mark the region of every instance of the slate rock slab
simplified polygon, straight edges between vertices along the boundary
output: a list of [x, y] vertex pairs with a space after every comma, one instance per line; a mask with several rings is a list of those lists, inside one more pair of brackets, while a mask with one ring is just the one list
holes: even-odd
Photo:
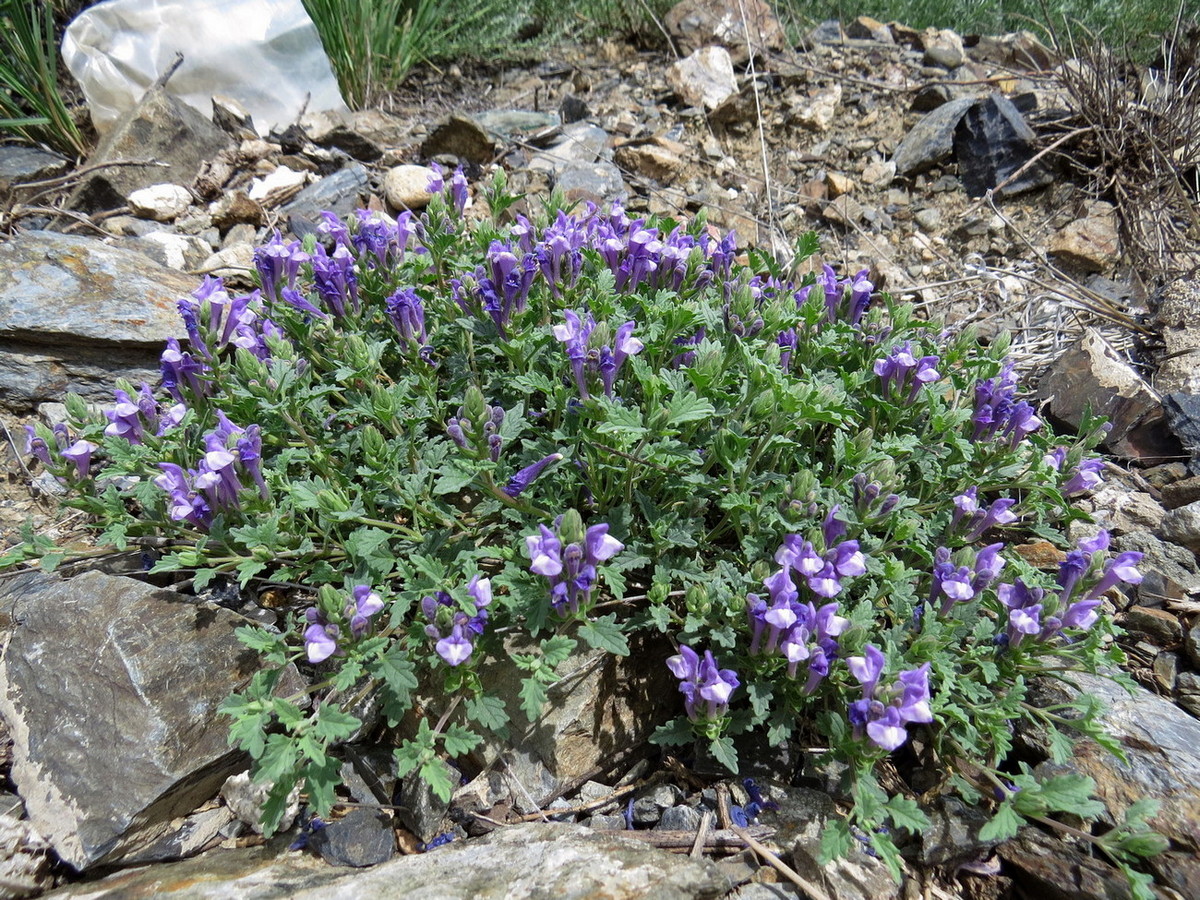
[[286, 900], [390, 900], [407, 896], [428, 900], [507, 900], [519, 898], [554, 898], [558, 900], [713, 900], [724, 895], [732, 885], [715, 862], [668, 853], [612, 832], [594, 831], [582, 826], [532, 823], [501, 829], [483, 838], [449, 844], [425, 854], [400, 857], [370, 869], [355, 871], [331, 867], [306, 853], [283, 853], [286, 841], [263, 848], [214, 852], [198, 858], [134, 872], [118, 873], [101, 880], [59, 889], [46, 897], [97, 900], [138, 900], [151, 897], [196, 900]]
[[243, 688], [259, 664], [257, 656], [237, 641], [233, 630], [246, 620], [226, 610], [192, 603], [184, 596], [130, 579], [90, 572], [69, 580], [33, 572], [0, 584], [0, 608], [11, 611], [14, 626], [0, 663], [0, 710], [14, 739], [12, 775], [33, 824], [68, 864], [79, 870], [135, 855], [171, 830], [171, 819], [188, 814], [215, 795], [226, 778], [246, 765], [241, 754], [229, 750], [227, 720], [217, 715], [217, 707], [230, 693]]
[[0, 403], [20, 409], [45, 400], [60, 400], [67, 390], [74, 390], [91, 399], [110, 402], [114, 375], [157, 377], [158, 358], [168, 336], [186, 337], [176, 306], [178, 299], [197, 287], [197, 279], [163, 267], [145, 255], [85, 237], [31, 230], [0, 243]]
[[997, 196], [1011, 196], [1047, 185], [1052, 179], [1051, 174], [1036, 164], [1016, 175], [1034, 156], [1034, 133], [1013, 103], [1001, 94], [994, 94], [968, 108], [957, 127], [954, 138], [954, 148], [960, 167], [960, 176], [969, 197], [979, 197], [994, 188]]
[[311, 847], [332, 865], [347, 867], [364, 867], [376, 865], [387, 861], [396, 855], [396, 841], [391, 819], [380, 810], [365, 808], [353, 809], [341, 819], [330, 823], [313, 834], [309, 842]]
[[927, 170], [949, 159], [954, 151], [954, 137], [957, 126], [967, 111], [977, 102], [975, 98], [968, 97], [953, 100], [938, 107], [918, 121], [901, 142], [894, 153], [893, 160], [897, 174], [904, 176], [914, 175]]

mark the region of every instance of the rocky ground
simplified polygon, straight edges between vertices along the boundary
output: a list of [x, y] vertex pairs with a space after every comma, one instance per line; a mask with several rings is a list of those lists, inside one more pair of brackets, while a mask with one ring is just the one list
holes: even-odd
[[[987, 339], [1007, 338], [1050, 419], [1073, 428], [1087, 405], [1111, 418], [1109, 478], [1084, 504], [1124, 549], [1147, 553], [1146, 580], [1116, 610], [1140, 693], [1131, 700], [1100, 683], [1085, 685], [1113, 702], [1108, 724], [1127, 749], [1127, 765], [1088, 749], [1070, 764], [1095, 779], [1113, 817], [1140, 795], [1164, 800], [1156, 825], [1173, 849], [1153, 864], [1159, 897], [1200, 897], [1200, 566], [1199, 404], [1193, 352], [1200, 346], [1200, 288], [1186, 280], [1163, 284], [1187, 265], [1148, 269], [1145, 255], [1122, 243], [1123, 210], [1049, 148], [1079, 120], [1056, 55], [1028, 34], [976, 39], [873, 22], [827, 23], [794, 48], [767, 16], [743, 34], [716, 34], [699, 13], [667, 19], [673, 48], [647, 52], [613, 41], [557, 49], [538, 65], [424, 71], [378, 109], [352, 114], [312, 113], [262, 139], [233, 103], [222, 103], [213, 123], [156, 90], [81, 168], [25, 149], [0, 148], [0, 360], [0, 549], [15, 541], [24, 522], [67, 545], [86, 546], [82, 523], [55, 513], [54, 486], [26, 467], [23, 422], [60, 417], [65, 390], [107, 403], [115, 375], [153, 380], [163, 341], [179, 331], [172, 302], [206, 272], [246, 280], [252, 249], [276, 228], [302, 236], [325, 209], [421, 207], [431, 162], [464, 166], [476, 186], [500, 167], [532, 203], [554, 189], [579, 202], [623, 201], [634, 212], [707, 219], [780, 258], [804, 230], [821, 233], [821, 259], [846, 272], [868, 267], [878, 287], [907, 297], [954, 329], [974, 324]], [[935, 809], [935, 827], [907, 847], [906, 884], [897, 886], [867, 853], [821, 871], [814, 863], [821, 823], [836, 812], [837, 793], [798, 760], [765, 759], [754, 775], [782, 808], [753, 830], [787, 865], [750, 852], [728, 816], [749, 798], [742, 783], [729, 785], [621, 747], [571, 744], [589, 714], [632, 732], [647, 711], [604, 693], [603, 684], [647, 675], [581, 659], [578, 695], [529, 742], [506, 749], [445, 808], [410, 788], [402, 797], [367, 751], [347, 763], [348, 815], [308, 838], [319, 856], [287, 848], [298, 833], [265, 843], [252, 832], [253, 801], [244, 785], [221, 783], [240, 768], [212, 711], [246, 674], [232, 638], [233, 612], [206, 618], [98, 572], [61, 584], [0, 579], [4, 618], [19, 623], [5, 658], [3, 712], [13, 735], [12, 814], [0, 814], [5, 887], [14, 896], [89, 877], [55, 896], [465, 896], [497, 896], [495, 884], [557, 896], [770, 897], [1072, 897], [1129, 896], [1115, 870], [1080, 844], [1034, 828], [997, 847], [979, 843], [970, 810], [947, 802]], [[191, 685], [185, 706], [167, 688], [114, 692], [115, 672], [147, 671]], [[80, 659], [97, 659], [92, 675], [68, 681], [45, 676]], [[55, 731], [67, 711], [96, 730], [67, 739]], [[430, 855], [411, 854], [455, 824], [460, 839]], [[146, 633], [175, 635], [166, 658], [140, 638]], [[1025, 754], [1044, 759], [1037, 735], [1022, 735]], [[126, 720], [140, 723], [129, 736], [104, 733]], [[99, 168], [98, 163], [150, 159], [159, 164]], [[354, 875], [323, 862], [378, 866]]]

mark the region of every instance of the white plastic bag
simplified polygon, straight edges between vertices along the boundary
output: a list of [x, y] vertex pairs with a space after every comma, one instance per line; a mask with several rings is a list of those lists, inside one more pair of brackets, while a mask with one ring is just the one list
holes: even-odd
[[82, 88], [97, 132], [104, 133], [125, 112], [133, 107], [180, 51], [185, 61], [167, 83], [167, 91], [209, 117], [212, 113], [211, 97], [216, 94], [234, 98], [251, 113], [256, 127], [264, 134], [274, 125], [285, 126], [296, 118], [309, 94], [308, 110], [347, 110], [315, 28], [300, 0], [108, 0], [82, 12], [66, 29], [62, 50], [64, 62]]

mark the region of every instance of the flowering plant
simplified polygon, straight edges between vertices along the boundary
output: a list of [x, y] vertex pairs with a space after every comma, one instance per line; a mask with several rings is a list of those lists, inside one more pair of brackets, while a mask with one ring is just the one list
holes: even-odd
[[[477, 661], [499, 651], [495, 626], [520, 627], [541, 641], [514, 661], [526, 672], [521, 709], [532, 721], [542, 710], [556, 667], [579, 643], [624, 655], [630, 629], [659, 630], [679, 643], [667, 666], [680, 681], [683, 715], [656, 731], [657, 743], [699, 745], [736, 772], [738, 735], [761, 730], [773, 745], [795, 740], [848, 764], [852, 814], [827, 830], [826, 853], [844, 853], [861, 833], [898, 872], [897, 851], [886, 826], [919, 829], [926, 823], [913, 788], [883, 790], [876, 775], [889, 757], [904, 775], [925, 766], [938, 774], [932, 786], [986, 805], [989, 782], [1002, 787], [1014, 720], [1047, 726], [1055, 755], [1069, 753], [1071, 733], [1095, 735], [1094, 708], [1081, 700], [1074, 722], [1026, 703], [1028, 678], [1054, 669], [1095, 669], [1118, 658], [1101, 600], [1115, 585], [1138, 581], [1136, 553], [1109, 558], [1103, 531], [1068, 551], [1057, 573], [1039, 571], [1017, 551], [1025, 535], [1067, 544], [1061, 528], [1080, 517], [1067, 498], [1100, 478], [1086, 452], [1102, 431], [1057, 447], [1018, 390], [1003, 338], [983, 349], [969, 331], [953, 336], [876, 294], [864, 271], [843, 279], [828, 266], [798, 283], [773, 260], [752, 253], [746, 266], [729, 235], [632, 218], [619, 208], [510, 218], [502, 179], [485, 192], [494, 218], [468, 222], [469, 186], [456, 172], [423, 214], [326, 216], [318, 234], [290, 243], [277, 236], [255, 254], [260, 288], [240, 295], [211, 278], [179, 306], [189, 339], [167, 343], [159, 390], [119, 383], [114, 408], [101, 418], [72, 398], [70, 425], [30, 430], [30, 449], [102, 527], [102, 544], [144, 547], [155, 556], [151, 574], [186, 572], [197, 590], [217, 580], [298, 586], [309, 601], [279, 628], [244, 627], [240, 637], [263, 655], [264, 667], [247, 690], [226, 702], [234, 740], [255, 758], [257, 778], [273, 784], [266, 825], [272, 828], [292, 787], [301, 780], [319, 811], [333, 803], [339, 744], [364, 726], [345, 698], [374, 693], [391, 725], [411, 713], [417, 683], [438, 677], [451, 705], [434, 728], [425, 719], [395, 752], [400, 775], [418, 772], [445, 798], [454, 787], [444, 759], [471, 752], [483, 731], [502, 734], [512, 714], [481, 680]], [[275, 696], [282, 671], [298, 661], [319, 675], [301, 698]], [[1022, 807], [1004, 799], [991, 835], [1009, 833]], [[37, 541], [8, 553], [5, 563], [56, 557]], [[798, 244], [797, 263], [816, 249], [809, 237]], [[1039, 789], [1027, 780], [1020, 795], [1027, 806]]]

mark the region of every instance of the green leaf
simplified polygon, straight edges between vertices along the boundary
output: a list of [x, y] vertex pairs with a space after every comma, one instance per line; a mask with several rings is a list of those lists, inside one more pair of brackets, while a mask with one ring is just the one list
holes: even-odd
[[685, 745], [695, 740], [695, 734], [691, 722], [685, 718], [679, 717], [656, 728], [650, 739], [651, 743], [661, 746], [678, 746]]
[[291, 736], [282, 734], [272, 734], [267, 737], [266, 747], [259, 760], [259, 766], [255, 775], [256, 781], [277, 783], [286, 778], [292, 777], [299, 760], [299, 752], [295, 742]]
[[[1040, 781], [1037, 793], [1050, 811], [1067, 812], [1088, 819], [1101, 815], [1105, 810], [1104, 804], [1091, 796], [1095, 788], [1095, 782], [1090, 777], [1074, 773], [1053, 776]], [[1018, 809], [1021, 809], [1021, 796], [1019, 793], [1015, 799]]]
[[447, 753], [452, 757], [458, 757], [469, 753], [482, 742], [482, 738], [464, 726], [454, 723], [447, 728], [443, 735], [443, 745]]
[[819, 864], [827, 865], [837, 859], [843, 858], [848, 855], [854, 843], [848, 820], [841, 818], [832, 818], [827, 821], [821, 834], [819, 856]]
[[502, 734], [507, 731], [506, 726], [510, 720], [502, 700], [486, 694], [466, 700], [467, 716], [482, 727], [497, 734]]
[[[271, 717], [266, 713], [238, 715], [231, 724], [229, 740], [230, 744], [240, 747], [246, 751], [253, 759], [258, 760], [262, 757], [266, 746], [266, 728], [271, 724]], [[222, 711], [226, 711], [223, 706]]]
[[340, 774], [342, 762], [335, 757], [331, 755], [312, 761], [306, 766], [303, 773], [305, 790], [309, 801], [315, 808], [319, 815], [327, 816], [336, 800], [335, 790], [341, 782]]
[[714, 758], [732, 773], [737, 774], [739, 770], [738, 756], [732, 740], [728, 735], [723, 735], [710, 741], [709, 748]]
[[590, 620], [579, 628], [579, 636], [593, 648], [607, 651], [619, 656], [628, 656], [630, 651], [627, 640], [616, 620], [615, 614], [609, 614], [601, 618]]
[[520, 691], [521, 707], [529, 722], [534, 722], [540, 717], [543, 707], [548, 698], [545, 686], [535, 678], [527, 678], [522, 681]]
[[289, 775], [275, 781], [269, 790], [263, 808], [261, 823], [265, 837], [269, 837], [274, 834], [289, 806], [290, 795], [297, 782], [295, 776]]
[[564, 635], [556, 635], [550, 638], [542, 640], [540, 646], [543, 655], [542, 662], [551, 669], [555, 668], [568, 658], [577, 645], [576, 641]]
[[712, 404], [706, 399], [701, 398], [691, 392], [679, 392], [672, 397], [667, 409], [667, 426], [672, 427], [690, 422], [708, 420], [714, 416], [716, 411]]
[[1009, 802], [1005, 802], [998, 807], [991, 820], [980, 829], [979, 840], [987, 843], [1004, 841], [1016, 836], [1024, 821]]
[[916, 833], [921, 832], [930, 825], [929, 819], [914, 800], [898, 795], [891, 797], [885, 805], [893, 824], [897, 827], [904, 828]]
[[420, 776], [429, 786], [435, 795], [443, 802], [449, 802], [452, 796], [454, 787], [454, 781], [451, 776], [448, 766], [441, 759], [434, 759], [422, 764], [420, 771]]
[[469, 470], [456, 463], [452, 463], [448, 470], [444, 472], [435, 482], [432, 489], [434, 494], [439, 495], [451, 494], [460, 492], [474, 481], [475, 472]]
[[343, 711], [337, 707], [324, 702], [319, 705], [315, 720], [314, 733], [327, 743], [332, 743], [349, 738], [362, 724], [361, 720]]

